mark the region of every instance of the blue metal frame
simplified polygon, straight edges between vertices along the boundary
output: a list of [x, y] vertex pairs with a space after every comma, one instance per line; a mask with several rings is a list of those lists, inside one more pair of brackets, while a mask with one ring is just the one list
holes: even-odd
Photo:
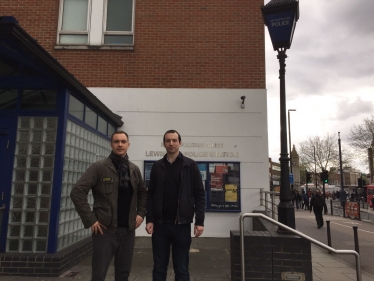
[[58, 123], [56, 137], [56, 145], [54, 169], [53, 178], [51, 199], [50, 218], [48, 240], [47, 253], [54, 253], [57, 251], [58, 241], [59, 216], [60, 212], [60, 203], [62, 184], [63, 170], [64, 160], [65, 140], [66, 136], [67, 112], [69, 102], [68, 101], [69, 97], [67, 89], [64, 89], [59, 96], [58, 101], [59, 108], [58, 109]]
[[[239, 182], [238, 191], [238, 198], [239, 208], [234, 210], [218, 209], [213, 209], [207, 208], [207, 206], [210, 206], [210, 190], [211, 192], [210, 185], [210, 178], [207, 174], [207, 178], [205, 181], [206, 201], [206, 209], [205, 211], [210, 212], [241, 212], [241, 181]], [[239, 168], [240, 166], [240, 162], [226, 161], [196, 161], [197, 164], [207, 164], [209, 170], [209, 164], [213, 163], [222, 164], [239, 164]], [[144, 177], [144, 181], [146, 184], [146, 177], [145, 179], [146, 171], [146, 164], [153, 163], [157, 162], [157, 160], [145, 160], [144, 163], [143, 173]], [[239, 170], [239, 180], [240, 178], [240, 168]]]
[[[8, 227], [9, 215], [9, 210], [11, 194], [12, 186], [12, 179], [14, 163], [14, 153], [15, 149], [16, 141], [12, 142], [9, 142], [9, 153], [10, 159], [7, 159], [7, 164], [4, 170], [0, 171], [9, 177], [6, 181], [0, 184], [11, 187], [7, 191], [9, 192], [4, 193], [4, 200], [0, 203], [5, 205], [5, 209], [3, 212], [3, 218], [0, 233], [1, 231], [0, 242], [0, 253], [5, 252], [6, 248], [7, 231]], [[16, 139], [17, 125], [17, 116], [0, 116], [0, 126], [3, 124], [8, 127], [9, 125], [9, 139]], [[3, 123], [5, 118], [10, 118], [7, 120]], [[2, 230], [6, 230], [3, 234]], [[1, 190], [4, 191], [4, 189]]]

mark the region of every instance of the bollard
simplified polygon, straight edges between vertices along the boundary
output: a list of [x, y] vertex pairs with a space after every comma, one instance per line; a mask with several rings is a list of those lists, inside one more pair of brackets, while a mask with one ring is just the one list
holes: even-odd
[[[327, 234], [328, 246], [331, 247], [332, 247], [331, 240], [331, 236], [330, 225], [330, 221], [328, 220], [326, 220], [327, 228]], [[329, 253], [331, 254], [330, 250]]]
[[331, 215], [333, 215], [333, 202], [331, 198], [330, 201], [330, 205], [331, 211]]
[[359, 253], [359, 249], [358, 236], [358, 231], [357, 233], [358, 226], [353, 226], [354, 236], [355, 250], [358, 254]]

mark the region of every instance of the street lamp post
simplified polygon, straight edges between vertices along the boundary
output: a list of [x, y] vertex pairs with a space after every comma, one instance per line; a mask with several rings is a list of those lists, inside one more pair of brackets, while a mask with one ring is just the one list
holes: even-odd
[[[290, 163], [290, 172], [292, 175], [293, 177], [293, 165], [292, 156], [291, 139], [291, 135], [290, 118], [290, 111], [296, 111], [296, 109], [288, 109], [288, 125], [289, 141], [289, 147]], [[292, 182], [291, 186], [291, 190], [292, 192], [294, 188], [294, 184]]]
[[[280, 87], [280, 135], [281, 149], [280, 158], [281, 172], [280, 195], [280, 202], [278, 205], [278, 221], [287, 226], [295, 229], [295, 213], [293, 204], [291, 202], [291, 192], [289, 178], [289, 161], [287, 145], [287, 125], [286, 102], [285, 79], [285, 59], [287, 58], [286, 49], [290, 48], [297, 20], [299, 19], [299, 5], [298, 0], [272, 0], [265, 5], [261, 5], [261, 9], [265, 25], [268, 27], [269, 32], [274, 50], [278, 52], [277, 58], [278, 58], [280, 67], [279, 71]], [[279, 226], [278, 232], [283, 233], [288, 233]]]
[[[346, 198], [346, 194], [344, 188], [344, 180], [342, 164], [342, 158], [341, 147], [340, 132], [338, 132], [338, 137], [339, 155], [340, 173], [341, 188], [340, 192], [340, 196], [339, 197], [341, 202], [342, 208], [344, 204], [345, 205]], [[345, 212], [343, 215], [345, 216]]]

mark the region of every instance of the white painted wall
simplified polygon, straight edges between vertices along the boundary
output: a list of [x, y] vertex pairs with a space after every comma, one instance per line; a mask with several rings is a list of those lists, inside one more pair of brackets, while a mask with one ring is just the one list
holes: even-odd
[[[148, 156], [150, 151], [166, 151], [161, 145], [163, 134], [170, 129], [175, 129], [181, 134], [183, 143], [223, 143], [223, 148], [202, 148], [182, 147], [181, 152], [237, 152], [239, 158], [210, 157], [208, 153], [208, 157], [191, 157], [197, 161], [227, 161], [240, 162], [241, 186], [241, 203], [242, 213], [250, 212], [261, 209], [259, 188], [269, 189], [267, 114], [267, 103], [266, 90], [236, 89], [186, 89], [90, 88], [89, 90], [95, 95], [111, 110], [122, 117], [124, 124], [121, 129], [125, 130], [129, 135], [131, 145], [128, 152], [131, 161], [138, 165], [143, 173], [143, 160], [156, 160], [160, 158]], [[239, 229], [239, 217], [241, 213], [207, 212], [203, 237], [229, 237], [230, 231]], [[145, 223], [137, 231], [137, 236], [148, 236], [144, 229]], [[245, 108], [241, 108], [241, 97], [245, 95]]]

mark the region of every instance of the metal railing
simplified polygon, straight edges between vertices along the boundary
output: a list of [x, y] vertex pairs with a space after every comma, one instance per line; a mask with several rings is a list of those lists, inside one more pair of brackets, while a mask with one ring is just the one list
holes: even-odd
[[258, 213], [245, 213], [240, 216], [239, 222], [240, 224], [240, 243], [241, 265], [241, 281], [245, 281], [245, 268], [244, 245], [244, 218], [249, 217], [256, 217], [264, 219], [298, 236], [303, 238], [320, 247], [334, 254], [339, 254], [354, 255], [356, 260], [356, 273], [357, 281], [362, 281], [361, 273], [360, 254], [353, 250], [337, 250], [322, 243], [308, 236], [277, 221], [265, 215]]
[[[260, 190], [260, 206], [264, 206], [265, 208], [265, 215], [270, 217], [273, 219], [275, 219], [278, 214], [276, 210], [277, 210], [277, 203], [276, 205], [275, 200], [278, 196], [279, 198], [279, 192], [269, 191], [264, 191], [264, 189], [262, 187]], [[268, 199], [270, 196], [270, 202]], [[269, 215], [269, 211], [270, 213], [272, 215]], [[270, 208], [269, 206], [270, 203]]]

